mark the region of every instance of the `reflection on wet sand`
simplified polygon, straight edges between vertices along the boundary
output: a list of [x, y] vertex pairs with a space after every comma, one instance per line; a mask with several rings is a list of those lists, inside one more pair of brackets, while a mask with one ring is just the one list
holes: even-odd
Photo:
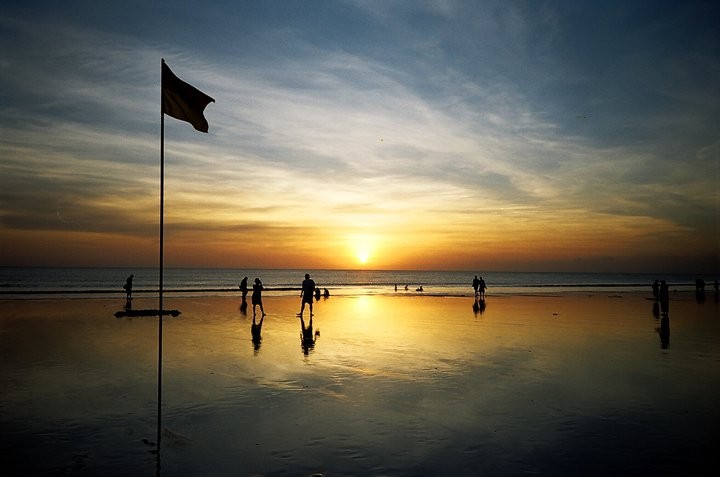
[[479, 314], [483, 314], [485, 312], [486, 308], [486, 300], [483, 298], [478, 297], [480, 296], [476, 296], [474, 300], [473, 307], [473, 311], [476, 316]]
[[310, 351], [314, 349], [317, 338], [321, 333], [318, 331], [313, 331], [313, 316], [311, 315], [308, 323], [306, 327], [306, 325], [303, 317], [301, 316], [299, 317], [301, 324], [301, 332], [300, 336], [301, 342], [301, 347], [304, 355], [308, 355]]
[[263, 314], [261, 317], [259, 322], [256, 322], [256, 317], [257, 316], [253, 315], [253, 319], [251, 327], [251, 337], [255, 354], [260, 350], [261, 343], [262, 339], [261, 332], [262, 334], [262, 326], [266, 315]]
[[[279, 475], [291, 469], [308, 476], [315, 472], [364, 475], [387, 474], [560, 474], [627, 473], [626, 462], [636, 462], [656, 473], [690, 473], [711, 461], [714, 428], [701, 424], [718, 419], [717, 401], [720, 397], [719, 341], [720, 325], [714, 304], [697, 305], [691, 293], [673, 300], [675, 341], [672, 354], [660, 352], [648, 330], [647, 301], [638, 294], [611, 300], [603, 296], [538, 297], [494, 297], [480, 320], [470, 318], [466, 299], [412, 295], [341, 297], [317, 302], [313, 322], [296, 317], [297, 297], [266, 297], [271, 313], [267, 321], [238, 313], [237, 298], [208, 297], [167, 300], [184, 314], [166, 322], [164, 348], [163, 434], [187, 437], [163, 440], [162, 469], [166, 475]], [[71, 473], [72, 456], [83, 455], [84, 472], [91, 474], [113, 467], [129, 475], [150, 475], [155, 464], [145, 442], [154, 439], [156, 318], [115, 319], [112, 314], [118, 303], [99, 300], [0, 302], [1, 384], [3, 392], [0, 451], [11, 456], [11, 467], [37, 474]], [[660, 302], [652, 304], [662, 347], [669, 346], [669, 316], [660, 314]], [[154, 305], [138, 297], [136, 308]], [[297, 352], [299, 319], [302, 353]], [[318, 325], [322, 325], [322, 342], [318, 344]], [[668, 461], [667, 448], [678, 449]]]

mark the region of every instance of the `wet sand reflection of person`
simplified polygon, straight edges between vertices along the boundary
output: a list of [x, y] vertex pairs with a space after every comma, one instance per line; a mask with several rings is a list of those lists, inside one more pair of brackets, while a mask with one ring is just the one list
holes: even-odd
[[259, 351], [262, 339], [261, 332], [264, 319], [264, 313], [261, 317], [260, 321], [256, 323], [256, 318], [253, 314], [253, 321], [251, 327], [251, 336], [254, 349], [256, 353]]
[[656, 329], [659, 334], [661, 342], [661, 349], [668, 349], [669, 347], [670, 338], [669, 317], [667, 314], [664, 314], [661, 319], [660, 328]]
[[247, 312], [248, 304], [246, 299], [243, 299], [239, 307], [239, 310], [242, 315], [247, 316]]
[[480, 299], [477, 295], [474, 300], [473, 306], [473, 310], [476, 316], [477, 316], [478, 313], [483, 314], [486, 308], [486, 303], [484, 299]]
[[311, 314], [307, 328], [302, 316], [300, 316], [301, 324], [301, 347], [304, 355], [309, 355], [310, 350], [314, 349], [315, 344], [317, 338], [320, 334], [319, 330], [314, 332], [313, 329], [313, 318]]

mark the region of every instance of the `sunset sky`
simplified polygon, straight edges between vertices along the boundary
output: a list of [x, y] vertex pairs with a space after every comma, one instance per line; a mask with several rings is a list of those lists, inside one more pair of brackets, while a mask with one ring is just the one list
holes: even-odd
[[494, 270], [661, 271], [710, 272], [720, 270], [720, 11], [718, 1], [395, 1], [391, 0], [114, 2], [5, 1], [0, 13], [0, 265], [157, 266], [158, 255], [161, 57], [180, 78], [216, 99], [204, 112], [211, 128], [207, 135], [176, 119], [165, 117], [165, 266]]

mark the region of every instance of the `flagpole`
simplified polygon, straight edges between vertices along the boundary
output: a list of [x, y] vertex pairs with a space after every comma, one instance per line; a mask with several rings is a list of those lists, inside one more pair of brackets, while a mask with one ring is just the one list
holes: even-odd
[[158, 372], [157, 395], [157, 442], [158, 460], [161, 443], [161, 425], [162, 421], [161, 417], [162, 381], [162, 352], [163, 330], [163, 282], [164, 260], [164, 116], [162, 90], [162, 65], [164, 65], [164, 58], [161, 61], [161, 129], [160, 152], [160, 205], [159, 238], [159, 281], [158, 336]]

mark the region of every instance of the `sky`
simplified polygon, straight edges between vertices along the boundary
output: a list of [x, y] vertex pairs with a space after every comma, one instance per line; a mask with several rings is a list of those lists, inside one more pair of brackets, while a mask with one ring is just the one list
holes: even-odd
[[0, 13], [0, 266], [157, 266], [159, 244], [160, 122], [160, 65], [163, 58], [177, 76], [216, 99], [205, 110], [210, 133], [200, 133], [187, 123], [165, 116], [165, 266], [256, 268], [419, 269], [494, 271], [557, 271], [718, 273], [720, 266], [720, 4], [713, 1], [404, 1], [400, 0], [107, 2], [3, 1]]

